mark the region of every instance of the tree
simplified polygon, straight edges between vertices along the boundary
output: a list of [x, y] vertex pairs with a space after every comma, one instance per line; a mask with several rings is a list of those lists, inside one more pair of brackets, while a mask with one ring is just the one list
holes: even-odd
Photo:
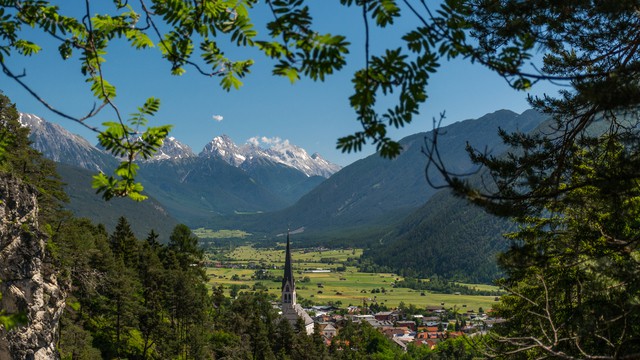
[[166, 284], [166, 272], [159, 257], [161, 246], [156, 240], [158, 236], [152, 229], [145, 241], [140, 248], [138, 266], [138, 270], [142, 288], [142, 308], [139, 314], [138, 320], [139, 328], [143, 342], [142, 351], [142, 358], [145, 359], [149, 357], [155, 344], [160, 343], [168, 332], [167, 325], [165, 321], [166, 313], [164, 306], [168, 291]]
[[198, 237], [194, 235], [188, 227], [183, 224], [179, 224], [174, 229], [170, 236], [170, 240], [167, 246], [167, 250], [175, 253], [182, 270], [185, 271], [194, 266], [198, 265], [197, 268], [199, 268], [204, 256], [203, 250], [198, 247]]
[[49, 224], [54, 227], [66, 215], [62, 210], [62, 204], [69, 199], [64, 191], [62, 182], [56, 171], [54, 162], [45, 158], [37, 151], [30, 147], [30, 142], [28, 138], [29, 130], [20, 124], [18, 111], [8, 98], [0, 92], [0, 171], [11, 175], [34, 187], [38, 190], [39, 220], [42, 224]]
[[[636, 273], [640, 270], [637, 233], [638, 149], [638, 106], [640, 99], [637, 79], [640, 62], [635, 29], [640, 21], [635, 14], [639, 4], [635, 1], [607, 2], [587, 1], [581, 2], [453, 1], [436, 19], [442, 20], [439, 30], [455, 51], [496, 71], [518, 88], [526, 88], [545, 78], [568, 85], [559, 98], [544, 97], [531, 99], [533, 107], [549, 115], [549, 123], [534, 134], [501, 134], [504, 141], [514, 149], [502, 157], [470, 149], [471, 159], [484, 168], [473, 181], [448, 173], [438, 154], [437, 135], [426, 145], [431, 164], [439, 170], [456, 193], [498, 215], [510, 217], [521, 224], [521, 230], [509, 235], [512, 247], [500, 257], [500, 264], [507, 274], [501, 283], [509, 292], [497, 307], [498, 313], [509, 320], [496, 328], [489, 354], [517, 358], [637, 358], [640, 350], [637, 346], [640, 334], [637, 324], [635, 299], [640, 293]], [[544, 53], [541, 66], [533, 66], [531, 74], [523, 70], [535, 50]], [[477, 44], [467, 41], [465, 32], [472, 35]]]
[[618, 177], [634, 149], [612, 143], [609, 148], [597, 150], [593, 148], [585, 149], [571, 158], [577, 168], [570, 169], [572, 177], [566, 185], [569, 189], [562, 198], [549, 201], [544, 215], [528, 218], [523, 229], [510, 236], [521, 244], [501, 255], [500, 261], [509, 274], [502, 284], [511, 292], [497, 307], [498, 313], [512, 320], [497, 329], [494, 345], [496, 352], [564, 358], [576, 357], [633, 358], [640, 354], [638, 343], [640, 336], [635, 299], [640, 292], [640, 282], [634, 274], [639, 270], [637, 241], [639, 208], [636, 199], [640, 190], [638, 180]]
[[112, 252], [116, 259], [121, 259], [125, 266], [131, 268], [136, 268], [138, 261], [138, 241], [133, 233], [133, 232], [128, 221], [125, 217], [121, 216], [118, 220], [118, 222], [114, 231], [109, 238]]

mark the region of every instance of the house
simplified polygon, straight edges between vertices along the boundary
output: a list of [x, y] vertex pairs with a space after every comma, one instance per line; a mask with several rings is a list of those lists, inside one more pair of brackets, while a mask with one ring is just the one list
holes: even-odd
[[427, 312], [432, 313], [436, 313], [440, 312], [444, 310], [444, 306], [427, 306], [426, 309]]
[[415, 321], [411, 321], [407, 320], [408, 321], [398, 321], [396, 322], [396, 326], [401, 327], [406, 327], [412, 330], [412, 331], [416, 331], [416, 325]]
[[414, 346], [418, 347], [425, 346], [432, 350], [435, 349], [436, 346], [439, 341], [438, 339], [415, 339], [417, 340], [413, 342]]
[[391, 338], [402, 336], [406, 335], [410, 333], [409, 329], [405, 327], [383, 327], [381, 331], [386, 337]]
[[391, 340], [396, 344], [401, 347], [402, 350], [406, 352], [407, 350], [407, 344], [400, 339], [396, 338], [392, 338]]
[[321, 330], [324, 337], [328, 339], [332, 339], [333, 337], [337, 335], [337, 329], [330, 323], [329, 323]]
[[384, 312], [379, 312], [374, 315], [375, 319], [379, 321], [390, 321], [392, 322], [397, 320], [398, 318], [398, 314], [394, 312], [388, 311], [382, 311]]

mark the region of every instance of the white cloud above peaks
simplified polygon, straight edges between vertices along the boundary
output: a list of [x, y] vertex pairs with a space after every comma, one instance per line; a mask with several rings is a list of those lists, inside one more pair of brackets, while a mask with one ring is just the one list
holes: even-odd
[[214, 115], [212, 116], [213, 120], [214, 120], [218, 122], [222, 121], [225, 118], [221, 115]]
[[271, 137], [273, 138], [266, 137], [262, 136], [264, 137], [261, 137], [261, 141], [263, 144], [272, 145], [278, 144], [282, 142], [281, 138], [277, 137]]
[[247, 139], [247, 143], [257, 147], [258, 146], [260, 145], [260, 141], [258, 137], [254, 137]]
[[283, 140], [279, 137], [254, 136], [254, 137], [248, 139], [246, 142], [254, 146], [261, 147], [272, 147], [277, 146], [283, 144], [288, 144], [289, 142], [287, 139]]

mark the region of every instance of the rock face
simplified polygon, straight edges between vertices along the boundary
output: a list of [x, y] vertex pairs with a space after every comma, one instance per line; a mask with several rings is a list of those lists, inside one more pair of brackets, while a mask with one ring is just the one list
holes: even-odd
[[35, 190], [23, 184], [18, 180], [0, 174], [0, 275], [1, 308], [11, 313], [21, 312], [27, 315], [28, 323], [8, 331], [0, 325], [0, 359], [58, 359], [59, 357], [55, 348], [57, 338], [58, 323], [65, 305], [66, 293], [58, 284], [57, 274], [52, 264], [47, 262], [45, 248], [46, 236], [38, 230], [38, 207]]

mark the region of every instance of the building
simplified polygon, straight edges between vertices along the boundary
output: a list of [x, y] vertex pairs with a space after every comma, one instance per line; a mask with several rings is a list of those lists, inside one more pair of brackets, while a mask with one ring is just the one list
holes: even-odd
[[295, 327], [299, 319], [303, 321], [306, 332], [309, 335], [314, 333], [314, 322], [300, 304], [297, 304], [296, 295], [295, 282], [293, 274], [289, 234], [287, 234], [287, 239], [285, 257], [285, 261], [284, 276], [282, 282], [282, 315], [289, 321], [291, 325]]

